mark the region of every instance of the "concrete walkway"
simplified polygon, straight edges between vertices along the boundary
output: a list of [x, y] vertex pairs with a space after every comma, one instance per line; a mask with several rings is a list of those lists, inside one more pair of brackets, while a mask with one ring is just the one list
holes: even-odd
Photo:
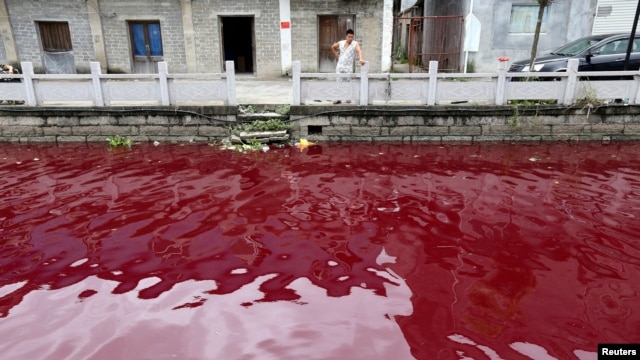
[[[242, 105], [255, 104], [291, 104], [293, 100], [293, 86], [292, 79], [287, 77], [264, 79], [260, 79], [253, 75], [236, 74], [236, 97], [238, 104]], [[394, 72], [404, 73], [408, 71], [408, 64], [394, 64]], [[331, 101], [324, 101], [311, 104], [313, 105], [331, 105]]]
[[254, 77], [236, 76], [236, 97], [238, 104], [291, 104], [293, 100], [293, 85], [291, 78], [265, 79], [259, 79]]

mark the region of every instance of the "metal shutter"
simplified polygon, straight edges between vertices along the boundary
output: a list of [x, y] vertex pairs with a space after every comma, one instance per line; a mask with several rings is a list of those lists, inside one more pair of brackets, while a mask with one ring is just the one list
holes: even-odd
[[638, 3], [636, 0], [598, 0], [597, 12], [594, 21], [592, 32], [593, 35], [599, 34], [618, 33], [631, 33], [634, 17]]

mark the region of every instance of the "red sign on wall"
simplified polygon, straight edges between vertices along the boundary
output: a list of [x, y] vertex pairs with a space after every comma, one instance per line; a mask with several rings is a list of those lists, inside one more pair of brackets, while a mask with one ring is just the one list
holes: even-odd
[[290, 27], [290, 22], [288, 21], [282, 21], [281, 24], [281, 29], [289, 29]]

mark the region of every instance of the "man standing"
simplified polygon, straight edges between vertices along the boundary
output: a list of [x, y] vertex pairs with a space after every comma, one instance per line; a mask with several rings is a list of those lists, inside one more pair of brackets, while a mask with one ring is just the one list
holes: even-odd
[[[341, 74], [349, 74], [353, 73], [354, 67], [355, 55], [357, 54], [360, 64], [363, 65], [367, 62], [363, 60], [360, 46], [357, 41], [354, 40], [354, 31], [351, 29], [347, 29], [345, 40], [339, 41], [332, 45], [332, 50], [335, 56], [338, 60], [336, 68], [336, 73]], [[339, 78], [338, 81], [350, 81], [350, 78]], [[333, 103], [338, 104], [342, 102], [338, 100]]]

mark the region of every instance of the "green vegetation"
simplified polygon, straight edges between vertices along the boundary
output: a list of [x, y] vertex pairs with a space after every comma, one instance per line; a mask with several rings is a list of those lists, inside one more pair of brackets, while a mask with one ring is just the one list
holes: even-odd
[[276, 113], [282, 115], [288, 115], [290, 110], [290, 105], [286, 104], [282, 104], [284, 105], [279, 105], [275, 110]]
[[108, 143], [110, 147], [115, 147], [113, 148], [120, 147], [126, 147], [130, 148], [132, 143], [131, 139], [126, 137], [122, 137], [118, 135], [114, 135], [116, 136], [105, 138]]
[[529, 100], [526, 99], [522, 100], [509, 100], [508, 104], [512, 106], [513, 110], [513, 116], [507, 119], [507, 124], [513, 127], [521, 127], [521, 116], [520, 109], [534, 109], [535, 111], [533, 118], [529, 117], [527, 123], [530, 126], [539, 126], [538, 112], [540, 105], [552, 105], [557, 104], [557, 100], [553, 99]]
[[[226, 149], [234, 150], [240, 152], [262, 151], [266, 152], [269, 148], [266, 144], [273, 140], [273, 136], [279, 137], [291, 128], [289, 124], [279, 119], [270, 119], [268, 120], [257, 120], [252, 122], [240, 123], [229, 128], [230, 134], [230, 144], [225, 145]], [[282, 132], [279, 134], [273, 134], [269, 132]]]
[[578, 91], [578, 96], [576, 97], [575, 104], [579, 106], [588, 107], [602, 106], [604, 103], [602, 100], [598, 99], [598, 95], [596, 90], [590, 83], [586, 82], [582, 82], [580, 87]]
[[542, 105], [550, 105], [557, 104], [557, 99], [540, 99], [532, 100], [528, 99], [524, 99], [522, 100], [508, 100], [508, 104], [516, 106], [526, 107], [530, 107]]
[[519, 127], [520, 125], [520, 115], [519, 106], [520, 105], [516, 104], [512, 106], [514, 110], [513, 116], [507, 119], [507, 124], [510, 126], [515, 127]]
[[277, 131], [286, 130], [290, 129], [290, 125], [279, 119], [271, 119], [267, 120], [257, 120], [250, 123], [241, 123], [232, 127], [231, 128], [231, 133], [236, 135], [242, 132], [254, 132], [273, 131]]
[[405, 48], [401, 46], [398, 46], [395, 51], [396, 62], [400, 64], [404, 64], [408, 63], [408, 56]]
[[467, 73], [475, 73], [475, 61], [472, 59], [467, 62]]
[[582, 110], [587, 110], [586, 118], [589, 119], [591, 112], [596, 110], [601, 106], [605, 105], [606, 103], [598, 98], [598, 95], [596, 90], [590, 83], [586, 82], [579, 89], [579, 93], [575, 101], [575, 105], [582, 107]]
[[250, 140], [245, 143], [239, 144], [237, 144], [232, 147], [235, 151], [242, 152], [255, 151], [259, 151], [263, 150], [264, 146], [262, 143], [254, 138], [254, 139]]

